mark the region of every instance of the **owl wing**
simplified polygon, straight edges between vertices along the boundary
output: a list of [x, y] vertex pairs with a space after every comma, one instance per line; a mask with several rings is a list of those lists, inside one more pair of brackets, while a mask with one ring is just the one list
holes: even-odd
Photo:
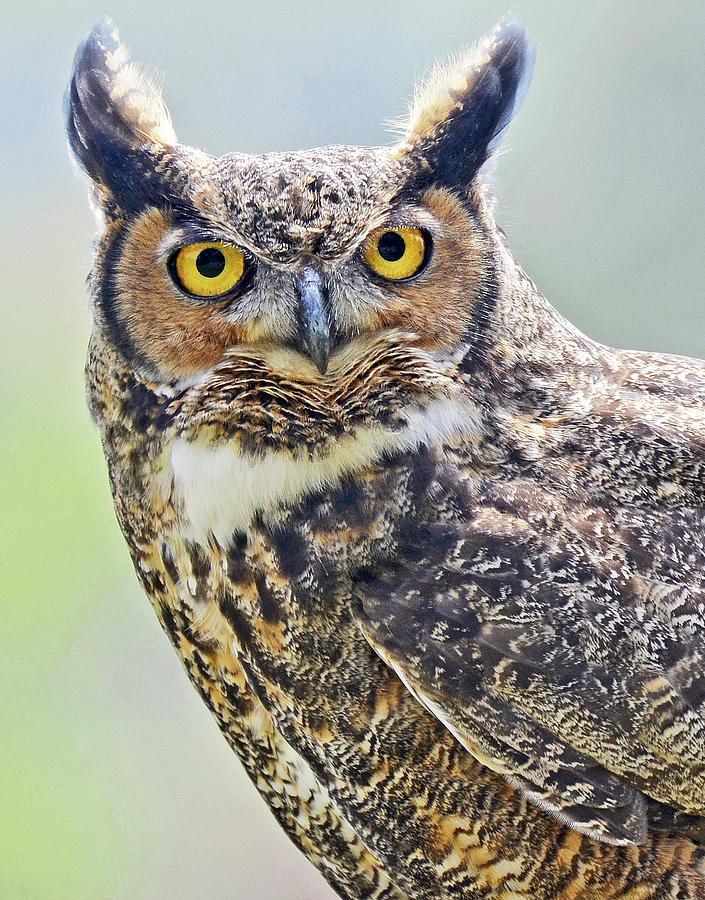
[[694, 835], [705, 834], [705, 650], [702, 631], [679, 629], [666, 611], [676, 608], [705, 608], [698, 587], [655, 581], [616, 567], [616, 559], [604, 559], [580, 538], [578, 525], [543, 531], [534, 529], [526, 519], [485, 502], [462, 523], [408, 522], [407, 535], [400, 535], [393, 565], [369, 567], [358, 574], [355, 590], [361, 612], [361, 627], [370, 644], [413, 694], [477, 759], [523, 790], [528, 798], [576, 829], [602, 841], [621, 845], [645, 840], [647, 825], [662, 827], [681, 822]]

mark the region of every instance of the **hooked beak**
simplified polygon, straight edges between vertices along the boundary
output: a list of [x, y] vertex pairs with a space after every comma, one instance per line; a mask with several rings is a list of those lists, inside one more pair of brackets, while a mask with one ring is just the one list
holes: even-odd
[[321, 374], [325, 374], [328, 364], [331, 346], [331, 335], [332, 327], [326, 303], [326, 287], [322, 277], [314, 268], [306, 267], [300, 275], [296, 283], [296, 290], [300, 301], [299, 314], [299, 346], [311, 359], [317, 367]]

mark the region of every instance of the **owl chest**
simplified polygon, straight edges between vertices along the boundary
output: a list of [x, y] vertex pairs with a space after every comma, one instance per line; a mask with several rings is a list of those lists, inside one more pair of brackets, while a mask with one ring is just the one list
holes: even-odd
[[[301, 697], [314, 677], [292, 644], [286, 623], [274, 614], [286, 615], [287, 581], [279, 566], [273, 567], [274, 552], [265, 550], [261, 534], [241, 533], [224, 548], [212, 542], [207, 550], [186, 537], [173, 510], [155, 541], [142, 547], [136, 558], [138, 572], [147, 572], [148, 589], [155, 609], [188, 674], [271, 811], [300, 849], [336, 882], [350, 886], [350, 896], [375, 896], [368, 883], [380, 883], [380, 896], [397, 896], [382, 865], [365, 847], [333, 796], [338, 783], [306, 749], [306, 740], [296, 740], [296, 729], [282, 727], [282, 722], [300, 721]], [[156, 564], [149, 570], [147, 557]]]
[[293, 711], [305, 710], [307, 720], [327, 721], [333, 708], [364, 689], [352, 684], [350, 673], [378, 663], [354, 621], [350, 596], [350, 569], [384, 539], [386, 510], [380, 507], [378, 479], [386, 476], [368, 469], [334, 487], [324, 488], [330, 477], [330, 467], [281, 459], [247, 460], [227, 449], [175, 442], [160, 458], [169, 460], [168, 471], [154, 465], [150, 483], [150, 510], [145, 510], [145, 542], [133, 543], [135, 566], [171, 639], [193, 678], [204, 680], [227, 699], [239, 693], [230, 685], [232, 671], [238, 670], [274, 716], [290, 717]]
[[[322, 853], [356, 872], [362, 866], [382, 882], [416, 846], [432, 847], [440, 859], [450, 850], [436, 838], [445, 831], [426, 815], [427, 796], [447, 797], [448, 821], [471, 815], [466, 787], [469, 779], [485, 778], [441, 724], [420, 706], [368, 645], [357, 624], [354, 591], [358, 569], [394, 556], [394, 536], [428, 489], [426, 481], [435, 464], [433, 454], [415, 454], [378, 467], [369, 467], [325, 488], [308, 487], [293, 500], [258, 509], [242, 527], [231, 527], [235, 505], [217, 519], [200, 520], [187, 501], [199, 502], [196, 472], [190, 485], [184, 469], [153, 478], [152, 524], [144, 529], [145, 541], [133, 547], [135, 562], [165, 628], [190, 675], [225, 734], [282, 824], [313, 859]], [[431, 861], [419, 861], [428, 896], [443, 896], [437, 872]], [[211, 503], [227, 494], [228, 483], [205, 482]], [[221, 459], [222, 469], [229, 477], [232, 464]], [[376, 896], [366, 888], [350, 896]], [[405, 771], [403, 782], [391, 776]]]

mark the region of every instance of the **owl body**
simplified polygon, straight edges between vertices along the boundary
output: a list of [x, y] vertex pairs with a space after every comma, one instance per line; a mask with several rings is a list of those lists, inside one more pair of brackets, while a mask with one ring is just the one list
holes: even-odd
[[522, 30], [505, 23], [451, 71], [437, 73], [413, 108], [405, 139], [392, 149], [324, 148], [306, 153], [214, 159], [176, 144], [160, 100], [127, 62], [110, 25], [95, 31], [79, 52], [69, 93], [69, 137], [106, 217], [91, 280], [96, 322], [87, 366], [89, 403], [102, 434], [117, 514], [140, 579], [186, 670], [280, 824], [342, 897], [656, 900], [705, 896], [704, 564], [705, 366], [696, 360], [610, 350], [592, 342], [559, 317], [514, 260], [494, 220], [482, 170], [522, 96], [530, 54]]

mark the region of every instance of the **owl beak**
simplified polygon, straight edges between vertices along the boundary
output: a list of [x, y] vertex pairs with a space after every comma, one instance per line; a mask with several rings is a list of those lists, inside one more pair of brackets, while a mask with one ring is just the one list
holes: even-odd
[[314, 268], [306, 267], [301, 273], [296, 284], [296, 290], [300, 301], [299, 312], [299, 348], [308, 355], [317, 367], [321, 374], [325, 374], [328, 366], [331, 344], [331, 323], [326, 301], [327, 291], [323, 278]]

